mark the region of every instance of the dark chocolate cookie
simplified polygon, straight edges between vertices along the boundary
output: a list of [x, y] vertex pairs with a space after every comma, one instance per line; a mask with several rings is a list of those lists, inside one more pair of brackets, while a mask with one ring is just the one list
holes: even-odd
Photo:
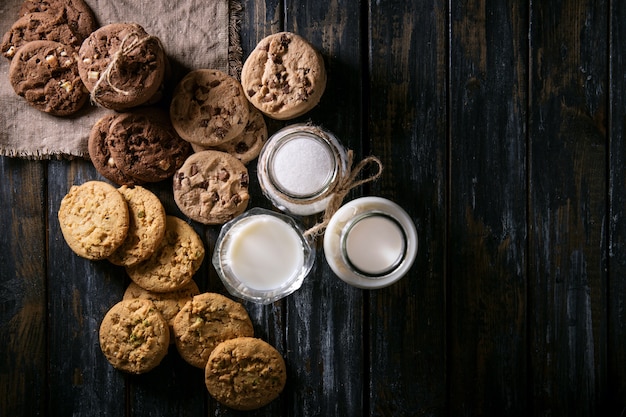
[[4, 35], [0, 49], [3, 55], [7, 58], [11, 59], [16, 53], [18, 48], [27, 42], [38, 40], [46, 40], [59, 42], [63, 44], [79, 48], [82, 42], [82, 38], [74, 32], [65, 18], [61, 15], [55, 15], [44, 12], [35, 12], [24, 16], [18, 19]]
[[179, 137], [171, 125], [166, 113], [158, 109], [144, 109], [139, 111], [124, 113], [117, 116], [110, 126], [108, 138], [108, 147], [114, 160], [119, 169], [127, 175], [145, 182], [158, 182], [170, 177], [181, 166], [191, 151], [190, 144]]
[[56, 17], [67, 21], [73, 31], [80, 36], [80, 43], [97, 28], [97, 23], [92, 10], [83, 0], [25, 0], [22, 5], [19, 11], [19, 16], [21, 17], [33, 12], [46, 12], [56, 16]]
[[84, 104], [88, 97], [78, 72], [76, 63], [77, 53], [73, 47], [56, 42], [40, 40], [29, 42], [18, 49], [10, 64], [9, 75], [10, 83], [17, 94], [22, 97], [32, 106], [44, 112], [59, 116], [65, 116], [77, 112]]
[[144, 182], [125, 174], [117, 165], [111, 154], [108, 144], [110, 126], [116, 118], [117, 114], [112, 113], [104, 116], [97, 121], [91, 129], [88, 141], [88, 150], [91, 161], [98, 172], [107, 179], [119, 185], [137, 185]]
[[82, 44], [79, 50], [79, 58], [78, 66], [80, 75], [85, 85], [90, 92], [92, 101], [104, 107], [116, 110], [124, 110], [146, 103], [158, 92], [164, 78], [166, 63], [166, 59], [161, 43], [158, 38], [150, 35], [139, 25], [134, 23], [113, 23], [100, 28], [91, 34]]

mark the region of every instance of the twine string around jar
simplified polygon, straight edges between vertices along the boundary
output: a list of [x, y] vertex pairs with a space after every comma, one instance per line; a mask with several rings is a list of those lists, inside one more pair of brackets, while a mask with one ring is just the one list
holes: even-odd
[[[312, 237], [313, 239], [322, 234], [333, 216], [341, 206], [343, 201], [348, 193], [354, 188], [377, 179], [381, 176], [383, 168], [382, 162], [376, 156], [368, 156], [359, 162], [354, 168], [349, 170], [346, 175], [341, 178], [336, 186], [323, 215], [322, 221], [316, 224], [304, 232], [304, 237]], [[377, 171], [371, 175], [361, 179], [356, 180], [360, 174], [368, 164], [373, 164], [377, 166]], [[347, 154], [348, 164], [348, 168], [352, 167], [353, 161], [353, 150], [348, 150]]]
[[114, 92], [127, 96], [132, 92], [116, 87], [111, 81], [111, 75], [113, 71], [122, 59], [127, 56], [136, 49], [153, 40], [160, 42], [158, 38], [151, 35], [147, 35], [141, 38], [137, 33], [133, 32], [126, 35], [122, 40], [119, 49], [113, 54], [109, 63], [96, 82], [90, 95], [91, 104], [101, 104], [97, 98], [99, 91], [103, 86], [104, 81]]

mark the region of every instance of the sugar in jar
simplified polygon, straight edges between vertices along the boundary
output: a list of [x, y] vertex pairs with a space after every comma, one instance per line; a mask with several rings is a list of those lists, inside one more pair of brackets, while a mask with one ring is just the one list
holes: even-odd
[[345, 204], [331, 217], [326, 229], [323, 243], [326, 260], [336, 275], [347, 283], [360, 288], [369, 289], [381, 288], [390, 285], [403, 277], [411, 267], [417, 255], [418, 241], [417, 231], [412, 220], [405, 210], [390, 200], [379, 197], [361, 197]]
[[299, 225], [291, 217], [261, 208], [253, 208], [223, 225], [217, 240], [212, 260], [218, 275], [231, 295], [262, 304], [269, 304], [294, 292], [299, 288], [310, 271], [314, 262], [315, 251], [310, 241], [305, 237]]
[[347, 151], [333, 134], [319, 127], [308, 124], [293, 124], [278, 131], [269, 138], [261, 151], [258, 159], [257, 174], [263, 194], [279, 209], [294, 215], [310, 215], [324, 211], [338, 184], [349, 170]]

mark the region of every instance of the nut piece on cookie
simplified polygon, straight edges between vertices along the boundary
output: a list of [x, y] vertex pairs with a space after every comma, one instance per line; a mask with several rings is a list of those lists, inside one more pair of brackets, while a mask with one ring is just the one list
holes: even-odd
[[145, 261], [126, 267], [126, 271], [131, 279], [142, 288], [156, 292], [164, 292], [175, 291], [187, 285], [201, 266], [205, 253], [204, 245], [200, 237], [191, 226], [181, 219], [167, 215], [165, 235], [155, 252]]
[[261, 339], [249, 337], [242, 337], [224, 341], [215, 347], [208, 360], [205, 370], [205, 383], [210, 394], [219, 402], [231, 408], [239, 410], [253, 410], [265, 406], [278, 397], [286, 383], [286, 367], [283, 358], [275, 348]]
[[92, 260], [101, 260], [111, 256], [120, 247], [127, 237], [129, 225], [129, 210], [125, 199], [119, 191], [108, 183], [100, 181], [89, 181], [80, 185], [73, 185], [61, 201], [58, 215], [61, 231], [69, 247], [79, 256]]
[[157, 37], [150, 35], [139, 25], [135, 23], [112, 23], [96, 30], [85, 39], [79, 50], [78, 68], [80, 76], [91, 95], [91, 100], [103, 107], [119, 111], [131, 108], [148, 102], [159, 90], [163, 81], [166, 69], [166, 57], [161, 42]]
[[233, 139], [242, 133], [248, 121], [249, 115], [248, 104], [241, 85], [238, 80], [221, 71], [212, 69], [199, 69], [191, 72], [184, 77], [175, 88], [170, 107], [170, 116], [173, 126], [182, 138], [192, 143], [203, 146], [215, 146]]
[[104, 355], [115, 369], [134, 374], [141, 374], [149, 371], [158, 365], [166, 355], [170, 344], [170, 331], [167, 323], [152, 301], [144, 299], [132, 299], [121, 301], [113, 306], [106, 314], [101, 323], [99, 331], [99, 341], [101, 349]]
[[201, 151], [190, 156], [175, 174], [173, 180], [173, 192], [175, 201], [181, 211], [190, 218], [204, 224], [223, 224], [245, 211], [249, 201], [249, 173], [243, 163], [231, 155], [221, 151]]
[[241, 75], [241, 82], [247, 98], [252, 104], [270, 118], [281, 120], [291, 119], [306, 113], [318, 104], [325, 89], [327, 78], [322, 55], [308, 42], [303, 38], [291, 32], [281, 32], [268, 36], [260, 41], [244, 63]]
[[191, 301], [186, 303], [174, 319], [173, 326], [176, 347], [182, 358], [193, 366], [204, 369], [211, 353], [218, 344], [226, 340], [238, 337], [247, 336], [252, 337], [254, 333], [253, 325], [249, 316], [243, 305], [220, 294], [207, 292], [194, 296]]

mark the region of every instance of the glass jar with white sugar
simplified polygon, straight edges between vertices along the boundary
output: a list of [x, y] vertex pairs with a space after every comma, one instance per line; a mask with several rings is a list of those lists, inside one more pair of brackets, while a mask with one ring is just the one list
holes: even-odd
[[308, 124], [293, 124], [280, 130], [270, 137], [261, 151], [258, 160], [258, 179], [264, 195], [280, 210], [296, 215], [309, 215], [321, 212], [325, 209], [338, 184], [346, 175], [349, 169], [347, 151], [333, 134], [319, 127]]
[[294, 292], [299, 288], [313, 266], [315, 255], [315, 250], [311, 243], [304, 235], [300, 227], [291, 217], [261, 208], [253, 208], [230, 221], [223, 226], [217, 240], [212, 260], [218, 274], [228, 291], [234, 296], [262, 304], [269, 304]]
[[331, 268], [339, 278], [356, 287], [367, 289], [377, 289], [393, 284], [406, 274], [416, 258], [418, 245], [417, 231], [412, 220], [405, 210], [392, 201], [379, 197], [361, 197], [345, 204], [331, 217], [326, 229], [323, 243], [326, 260]]

